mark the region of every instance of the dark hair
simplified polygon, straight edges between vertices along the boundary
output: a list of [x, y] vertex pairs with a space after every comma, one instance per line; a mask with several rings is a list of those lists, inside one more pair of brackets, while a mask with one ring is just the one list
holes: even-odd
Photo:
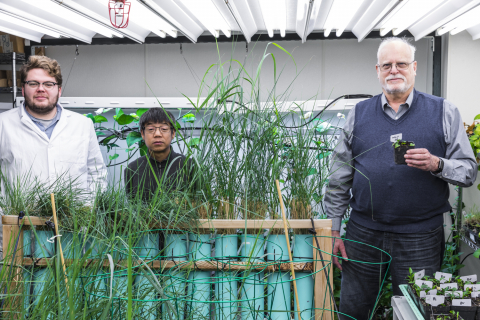
[[54, 77], [58, 87], [62, 87], [62, 76], [60, 66], [56, 60], [49, 58], [45, 56], [41, 56], [31, 55], [28, 60], [22, 67], [20, 71], [20, 77], [22, 84], [24, 83], [30, 70], [39, 68], [44, 70], [50, 75], [48, 76]]
[[141, 132], [144, 132], [146, 124], [164, 123], [167, 124], [171, 127], [172, 131], [175, 131], [175, 119], [173, 115], [170, 111], [167, 111], [162, 108], [151, 108], [141, 115], [140, 119], [139, 124]]

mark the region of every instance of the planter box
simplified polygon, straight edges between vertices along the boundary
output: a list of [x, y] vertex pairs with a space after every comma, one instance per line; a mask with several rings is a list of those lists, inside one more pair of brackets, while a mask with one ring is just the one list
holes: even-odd
[[[437, 317], [441, 315], [452, 315], [450, 314], [435, 314], [435, 316], [433, 315], [429, 316], [431, 317], [427, 319], [433, 320], [436, 320], [436, 316]], [[464, 320], [464, 317], [463, 319], [460, 315], [458, 318], [458, 320]], [[454, 318], [450, 318], [453, 319], [457, 320], [457, 319], [456, 315]]]
[[431, 319], [432, 315], [443, 314], [449, 314], [450, 309], [451, 311], [451, 306], [436, 306], [436, 307], [426, 304], [422, 303], [421, 299], [417, 296], [415, 290], [410, 286], [408, 286], [408, 289], [411, 296], [414, 302], [421, 313], [425, 319]]

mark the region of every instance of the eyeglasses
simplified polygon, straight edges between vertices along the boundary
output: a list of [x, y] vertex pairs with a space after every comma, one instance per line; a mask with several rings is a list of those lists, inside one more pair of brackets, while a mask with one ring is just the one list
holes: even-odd
[[393, 65], [395, 65], [398, 71], [399, 70], [404, 70], [408, 69], [409, 65], [415, 62], [416, 61], [413, 61], [409, 63], [404, 62], [392, 63], [383, 64], [381, 65], [377, 64], [377, 66], [379, 66], [381, 71], [383, 72], [390, 71]]
[[145, 128], [145, 132], [150, 135], [153, 135], [157, 130], [158, 129], [162, 135], [163, 135], [167, 133], [173, 129], [171, 127], [167, 127], [163, 126], [165, 127], [149, 127]]
[[26, 81], [24, 83], [30, 88], [32, 89], [36, 89], [41, 85], [46, 89], [48, 90], [53, 89], [56, 84], [57, 86], [57, 83], [55, 82], [48, 82], [40, 83], [37, 81]]

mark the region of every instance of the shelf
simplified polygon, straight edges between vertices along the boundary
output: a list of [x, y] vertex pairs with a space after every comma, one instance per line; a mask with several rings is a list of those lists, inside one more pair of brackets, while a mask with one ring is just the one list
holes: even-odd
[[[0, 65], [12, 65], [12, 57], [13, 53], [0, 53]], [[23, 64], [25, 61], [25, 54], [20, 53], [16, 53], [16, 64]]]
[[[12, 93], [13, 91], [13, 87], [0, 87], [0, 93]], [[17, 87], [17, 93], [22, 93], [22, 89], [19, 87]]]
[[469, 238], [467, 237], [469, 236], [461, 232], [460, 236], [462, 241], [464, 242], [471, 248], [475, 251], [479, 249], [480, 249], [480, 246], [476, 244]]

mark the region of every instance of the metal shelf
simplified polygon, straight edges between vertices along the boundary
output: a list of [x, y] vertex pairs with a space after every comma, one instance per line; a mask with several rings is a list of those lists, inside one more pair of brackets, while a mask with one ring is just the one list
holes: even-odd
[[[13, 87], [0, 87], [0, 93], [12, 93], [13, 91]], [[20, 87], [16, 87], [17, 89], [17, 93], [22, 93], [22, 89]]]
[[476, 244], [468, 238], [468, 236], [463, 233], [461, 233], [460, 236], [461, 240], [464, 242], [471, 248], [475, 251], [479, 249], [480, 249], [480, 246]]

